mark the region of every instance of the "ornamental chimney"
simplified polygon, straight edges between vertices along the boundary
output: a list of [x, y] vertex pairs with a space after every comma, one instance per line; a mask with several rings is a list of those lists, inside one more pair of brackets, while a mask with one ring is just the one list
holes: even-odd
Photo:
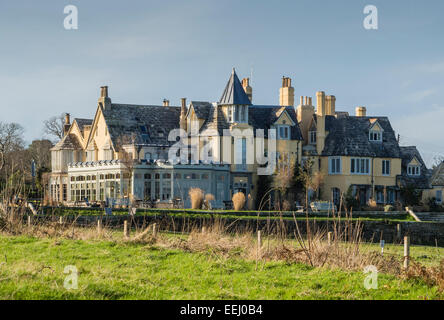
[[180, 123], [180, 128], [186, 131], [187, 131], [187, 121], [186, 117], [187, 115], [186, 98], [181, 98], [181, 106]]
[[63, 128], [64, 135], [66, 135], [69, 130], [71, 126], [70, 121], [70, 115], [69, 113], [65, 113], [65, 120]]
[[100, 97], [98, 101], [99, 105], [101, 105], [102, 106], [104, 110], [110, 109], [111, 107], [111, 100], [108, 96], [108, 86], [102, 86], [101, 88]]
[[291, 85], [291, 78], [287, 77], [283, 77], [282, 80], [282, 87], [280, 88], [280, 92], [279, 105], [282, 106], [294, 106], [294, 89]]
[[242, 81], [242, 86], [246, 94], [250, 101], [251, 103], [252, 101], [252, 93], [253, 89], [252, 88], [249, 84], [249, 78], [243, 78]]
[[355, 111], [355, 115], [358, 117], [366, 117], [366, 107], [362, 106], [357, 106], [359, 107], [356, 107]]

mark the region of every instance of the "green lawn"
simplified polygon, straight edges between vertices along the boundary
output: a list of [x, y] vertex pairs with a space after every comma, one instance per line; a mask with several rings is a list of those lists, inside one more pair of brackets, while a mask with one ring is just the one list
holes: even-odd
[[[435, 299], [444, 297], [438, 293], [436, 288], [429, 288], [424, 283], [415, 281], [404, 281], [388, 275], [379, 275], [377, 290], [365, 290], [363, 282], [366, 275], [360, 272], [346, 272], [338, 270], [315, 269], [304, 265], [279, 262], [260, 264], [257, 272], [255, 262], [232, 259], [224, 259], [207, 253], [203, 254], [161, 249], [147, 245], [117, 242], [41, 239], [26, 237], [12, 237], [0, 236], [0, 299]], [[77, 290], [66, 290], [63, 285], [66, 276], [63, 272], [66, 265], [75, 265], [79, 273]]]

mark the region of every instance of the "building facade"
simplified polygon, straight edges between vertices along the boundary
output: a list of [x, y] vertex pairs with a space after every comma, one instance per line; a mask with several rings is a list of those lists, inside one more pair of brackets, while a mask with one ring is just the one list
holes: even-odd
[[431, 188], [424, 163], [415, 147], [400, 147], [389, 119], [382, 116], [367, 116], [365, 107], [357, 107], [355, 116], [336, 110], [336, 97], [320, 91], [316, 93], [316, 110], [311, 97], [301, 97], [299, 106], [294, 106], [294, 89], [289, 78], [284, 77], [279, 92], [279, 105], [262, 105], [253, 103], [253, 91], [247, 77], [240, 82], [234, 69], [218, 102], [189, 101], [183, 98], [179, 106], [171, 106], [167, 99], [160, 105], [133, 105], [112, 103], [107, 87], [102, 87], [94, 119], [74, 119], [71, 124], [68, 114], [65, 120], [65, 136], [52, 150], [52, 169], [48, 190], [52, 202], [72, 205], [102, 201], [112, 204], [127, 204], [131, 201], [152, 201], [159, 205], [167, 205], [180, 200], [186, 208], [190, 206], [188, 190], [197, 187], [214, 196], [213, 207], [223, 207], [236, 191], [255, 197], [257, 181], [262, 169], [273, 164], [270, 174], [296, 163], [301, 165], [310, 158], [314, 165], [313, 169], [323, 175], [322, 183], [315, 197], [339, 204], [342, 195], [350, 193], [364, 205], [371, 199], [380, 204], [393, 203], [400, 199], [399, 189], [404, 185], [413, 184], [424, 190]]

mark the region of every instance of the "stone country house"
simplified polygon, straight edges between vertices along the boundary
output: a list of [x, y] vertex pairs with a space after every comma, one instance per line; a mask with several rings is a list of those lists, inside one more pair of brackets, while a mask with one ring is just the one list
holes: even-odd
[[[271, 160], [276, 162], [276, 171], [292, 163], [302, 164], [310, 157], [314, 162], [314, 170], [322, 172], [324, 180], [315, 197], [338, 203], [341, 195], [350, 189], [363, 205], [373, 198], [379, 204], [393, 203], [400, 198], [399, 190], [403, 185], [411, 183], [432, 194], [435, 189], [436, 199], [442, 199], [444, 165], [433, 175], [435, 181], [430, 184], [430, 175], [416, 147], [400, 147], [388, 117], [381, 116], [367, 116], [365, 107], [357, 107], [355, 116], [336, 110], [336, 98], [321, 91], [316, 93], [316, 110], [310, 97], [301, 97], [299, 106], [294, 106], [294, 89], [289, 78], [282, 78], [278, 105], [253, 104], [253, 91], [246, 77], [241, 82], [233, 69], [219, 102], [187, 101], [184, 97], [179, 106], [172, 106], [167, 99], [160, 105], [133, 105], [113, 103], [108, 94], [108, 87], [102, 87], [95, 114], [93, 119], [72, 119], [66, 114], [64, 136], [52, 149], [52, 170], [47, 188], [48, 197], [51, 202], [74, 206], [82, 203], [105, 202], [109, 205], [123, 205], [133, 201], [152, 201], [158, 206], [169, 206], [180, 200], [186, 208], [190, 206], [189, 188], [197, 187], [214, 195], [213, 207], [222, 208], [237, 191], [253, 197], [257, 194], [258, 170]], [[186, 154], [189, 161], [199, 152], [205, 153], [204, 160], [173, 163], [168, 154], [177, 141], [169, 138], [171, 132], [179, 128], [187, 141], [192, 140], [193, 130], [197, 132], [197, 149], [190, 148]], [[270, 129], [275, 129], [275, 149], [268, 152]], [[262, 155], [253, 161], [248, 160], [253, 153]], [[263, 151], [258, 147], [263, 136]], [[237, 132], [251, 132], [243, 137]], [[176, 156], [182, 156], [179, 149]]]

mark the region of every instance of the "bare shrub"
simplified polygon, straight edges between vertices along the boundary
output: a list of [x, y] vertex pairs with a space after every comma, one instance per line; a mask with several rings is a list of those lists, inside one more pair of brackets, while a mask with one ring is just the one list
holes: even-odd
[[211, 201], [214, 201], [215, 199], [214, 195], [210, 193], [209, 193], [205, 195], [204, 204], [204, 208], [208, 210], [210, 210], [212, 208], [211, 203]]
[[285, 211], [290, 211], [291, 209], [291, 205], [289, 201], [288, 200], [284, 200], [282, 204], [282, 210]]
[[191, 201], [191, 208], [194, 209], [201, 209], [203, 204], [204, 198], [204, 191], [199, 188], [192, 188], [189, 190], [189, 194]]
[[406, 279], [423, 280], [427, 285], [432, 286], [437, 286], [441, 292], [444, 292], [444, 258], [441, 262], [439, 267], [427, 267], [420, 264], [414, 261], [411, 261], [410, 265], [407, 271], [404, 272], [403, 277]]
[[234, 194], [232, 198], [234, 209], [234, 210], [239, 211], [243, 209], [245, 205], [246, 199], [244, 193], [240, 192], [239, 192], [235, 194]]
[[378, 206], [376, 202], [372, 197], [370, 200], [369, 198], [368, 205], [369, 207], [373, 209], [377, 208], [377, 206]]

